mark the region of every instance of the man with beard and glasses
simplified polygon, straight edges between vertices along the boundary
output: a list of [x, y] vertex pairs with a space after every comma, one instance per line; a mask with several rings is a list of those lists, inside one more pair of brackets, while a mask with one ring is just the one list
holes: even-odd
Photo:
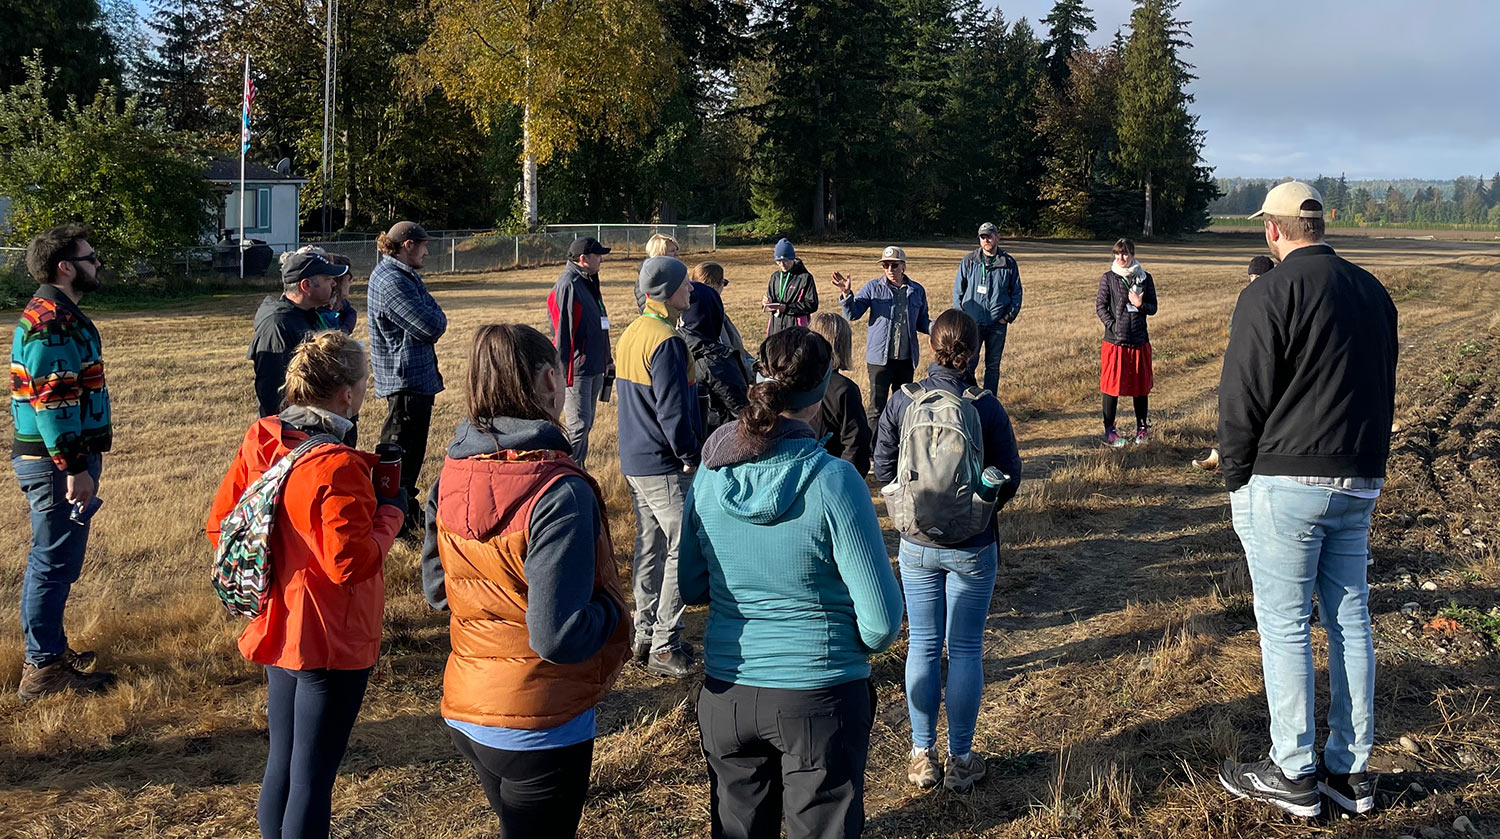
[[102, 693], [115, 684], [114, 674], [91, 671], [96, 654], [71, 650], [64, 629], [64, 613], [72, 584], [79, 579], [96, 499], [102, 456], [111, 446], [111, 402], [106, 388], [99, 331], [77, 306], [83, 295], [99, 288], [100, 259], [90, 243], [91, 231], [81, 224], [68, 224], [46, 230], [32, 239], [27, 250], [27, 269], [40, 285], [24, 309], [14, 332], [11, 361], [11, 409], [14, 431], [12, 465], [29, 505], [32, 537], [23, 577], [20, 610], [26, 652], [18, 693], [23, 702], [62, 692]]

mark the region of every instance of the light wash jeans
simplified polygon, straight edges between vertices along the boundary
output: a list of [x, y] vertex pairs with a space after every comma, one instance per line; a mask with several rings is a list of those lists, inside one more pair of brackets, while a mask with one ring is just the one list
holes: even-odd
[[692, 475], [678, 473], [664, 476], [625, 477], [634, 501], [637, 529], [633, 570], [633, 590], [635, 605], [633, 641], [651, 641], [651, 653], [675, 650], [680, 646], [684, 605], [678, 581], [679, 547], [685, 498], [692, 481]]
[[996, 577], [998, 551], [994, 544], [976, 551], [923, 546], [903, 539], [900, 544], [899, 562], [909, 626], [909, 644], [905, 676], [908, 707], [914, 746], [927, 750], [935, 744], [937, 720], [944, 687], [940, 673], [945, 636], [948, 650], [947, 707], [949, 753], [962, 754], [971, 751], [983, 686], [982, 657], [983, 637]]
[[1368, 603], [1368, 539], [1374, 500], [1302, 484], [1289, 478], [1255, 475], [1247, 485], [1230, 494], [1233, 526], [1245, 549], [1252, 583], [1270, 717], [1271, 758], [1289, 779], [1311, 774], [1316, 770], [1315, 671], [1310, 628], [1312, 597], [1317, 592], [1329, 650], [1330, 702], [1324, 760], [1330, 772], [1342, 774], [1364, 772], [1374, 739], [1373, 707], [1375, 664]]
[[590, 432], [594, 424], [605, 374], [601, 373], [587, 376], [575, 375], [573, 385], [566, 388], [563, 418], [566, 436], [573, 449], [573, 458], [580, 468], [586, 468]]

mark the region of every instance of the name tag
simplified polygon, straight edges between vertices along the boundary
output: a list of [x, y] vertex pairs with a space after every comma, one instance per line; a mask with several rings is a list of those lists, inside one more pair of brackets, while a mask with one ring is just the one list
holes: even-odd
[[610, 322], [608, 317], [601, 317], [601, 328], [607, 332], [610, 328]]
[[988, 285], [978, 285], [976, 288], [977, 293], [982, 294], [988, 293], [989, 289]]

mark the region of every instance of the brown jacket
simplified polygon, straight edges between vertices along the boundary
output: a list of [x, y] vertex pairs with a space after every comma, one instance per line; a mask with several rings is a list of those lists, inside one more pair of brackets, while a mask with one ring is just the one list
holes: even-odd
[[[629, 619], [621, 619], [602, 650], [590, 659], [572, 665], [546, 661], [530, 645], [526, 616], [529, 589], [524, 570], [532, 512], [541, 496], [557, 481], [568, 476], [583, 478], [593, 490], [602, 512], [605, 503], [597, 483], [565, 456], [555, 452], [502, 452], [489, 456], [447, 459], [439, 482], [436, 526], [437, 546], [445, 578], [452, 648], [446, 668], [441, 712], [445, 718], [482, 725], [533, 730], [555, 727], [594, 707], [613, 685], [628, 655]], [[595, 590], [610, 600], [622, 616], [628, 614], [616, 570], [608, 528], [603, 526], [596, 544], [593, 574]]]

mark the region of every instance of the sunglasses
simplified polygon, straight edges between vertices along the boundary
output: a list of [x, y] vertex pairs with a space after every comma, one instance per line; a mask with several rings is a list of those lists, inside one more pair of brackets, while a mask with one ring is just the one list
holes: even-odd
[[83, 256], [65, 258], [59, 261], [64, 261], [76, 263], [82, 262], [85, 263], [91, 263], [97, 266], [103, 265], [96, 252], [91, 253]]
[[979, 238], [983, 240], [991, 240], [995, 237], [991, 234], [980, 234]]

